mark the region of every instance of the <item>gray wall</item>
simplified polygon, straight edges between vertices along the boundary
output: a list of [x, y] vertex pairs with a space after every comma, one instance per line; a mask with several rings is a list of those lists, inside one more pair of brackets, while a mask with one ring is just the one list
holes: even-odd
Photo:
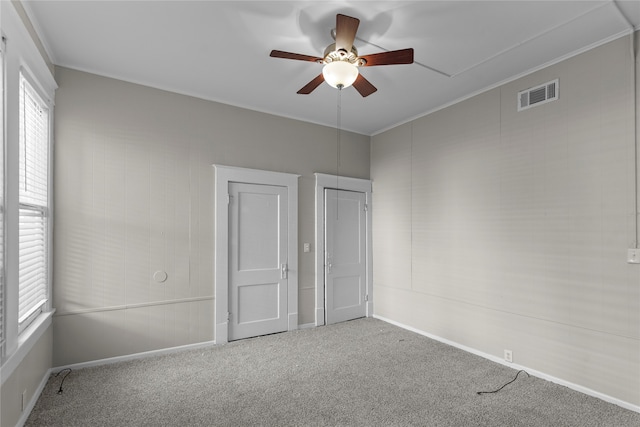
[[[626, 264], [626, 249], [634, 245], [634, 173], [633, 60], [630, 37], [625, 37], [373, 137], [371, 172], [374, 188], [374, 305], [376, 314], [502, 359], [504, 349], [513, 350], [513, 362], [638, 406], [640, 401], [640, 265]], [[518, 113], [516, 109], [516, 92], [559, 78], [559, 100]]]
[[[299, 174], [299, 242], [311, 242], [314, 249], [314, 172], [335, 174], [337, 157], [335, 129], [228, 106], [64, 68], [56, 68], [57, 89], [55, 117], [55, 194], [54, 303], [54, 366], [80, 362], [205, 341], [214, 340], [214, 252], [214, 180], [212, 163]], [[341, 143], [340, 174], [369, 179], [370, 137], [344, 132]], [[299, 323], [313, 323], [315, 310], [314, 251], [299, 254]], [[157, 269], [167, 271], [169, 279], [161, 284], [154, 282], [152, 276]]]

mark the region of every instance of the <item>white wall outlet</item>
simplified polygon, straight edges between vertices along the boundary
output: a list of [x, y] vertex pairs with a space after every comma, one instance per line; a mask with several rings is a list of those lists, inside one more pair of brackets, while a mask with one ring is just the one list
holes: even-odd
[[303, 252], [305, 253], [309, 253], [310, 251], [310, 243], [304, 243], [303, 246]]
[[513, 358], [512, 351], [510, 350], [505, 349], [504, 352], [504, 360], [508, 362], [513, 362]]
[[627, 258], [627, 262], [631, 264], [640, 264], [640, 249], [636, 249], [632, 248], [628, 249]]

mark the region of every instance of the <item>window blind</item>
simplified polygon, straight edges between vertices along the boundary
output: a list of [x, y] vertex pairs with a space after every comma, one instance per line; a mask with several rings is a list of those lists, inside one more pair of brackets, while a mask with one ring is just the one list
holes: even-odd
[[20, 203], [46, 207], [48, 200], [48, 147], [49, 141], [48, 110], [44, 102], [24, 77], [21, 76], [20, 95]]
[[19, 295], [19, 324], [23, 322], [40, 309], [47, 300], [47, 267], [46, 263], [47, 255], [46, 250], [47, 244], [46, 216], [39, 210], [20, 209], [19, 220], [19, 277], [20, 286]]
[[48, 208], [48, 166], [49, 144], [49, 112], [46, 104], [25, 78], [21, 74], [20, 79], [20, 166], [19, 193], [19, 302], [18, 319], [21, 328], [27, 326], [41, 311], [48, 298], [48, 232], [47, 228]]

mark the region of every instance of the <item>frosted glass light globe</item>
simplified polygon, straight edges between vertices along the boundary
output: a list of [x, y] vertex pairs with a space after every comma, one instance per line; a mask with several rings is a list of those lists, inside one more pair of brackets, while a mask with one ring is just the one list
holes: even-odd
[[322, 72], [325, 80], [328, 84], [335, 88], [346, 88], [352, 85], [358, 76], [359, 72], [357, 66], [345, 61], [334, 61], [325, 65]]

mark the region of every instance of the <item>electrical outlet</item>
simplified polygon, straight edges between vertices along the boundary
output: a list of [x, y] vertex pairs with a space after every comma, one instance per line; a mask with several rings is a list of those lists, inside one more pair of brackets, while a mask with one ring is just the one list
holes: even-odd
[[512, 351], [510, 350], [505, 349], [504, 352], [504, 360], [508, 362], [513, 362], [513, 358]]
[[627, 260], [628, 263], [633, 264], [640, 264], [640, 249], [635, 249], [631, 248], [633, 249], [628, 249]]

